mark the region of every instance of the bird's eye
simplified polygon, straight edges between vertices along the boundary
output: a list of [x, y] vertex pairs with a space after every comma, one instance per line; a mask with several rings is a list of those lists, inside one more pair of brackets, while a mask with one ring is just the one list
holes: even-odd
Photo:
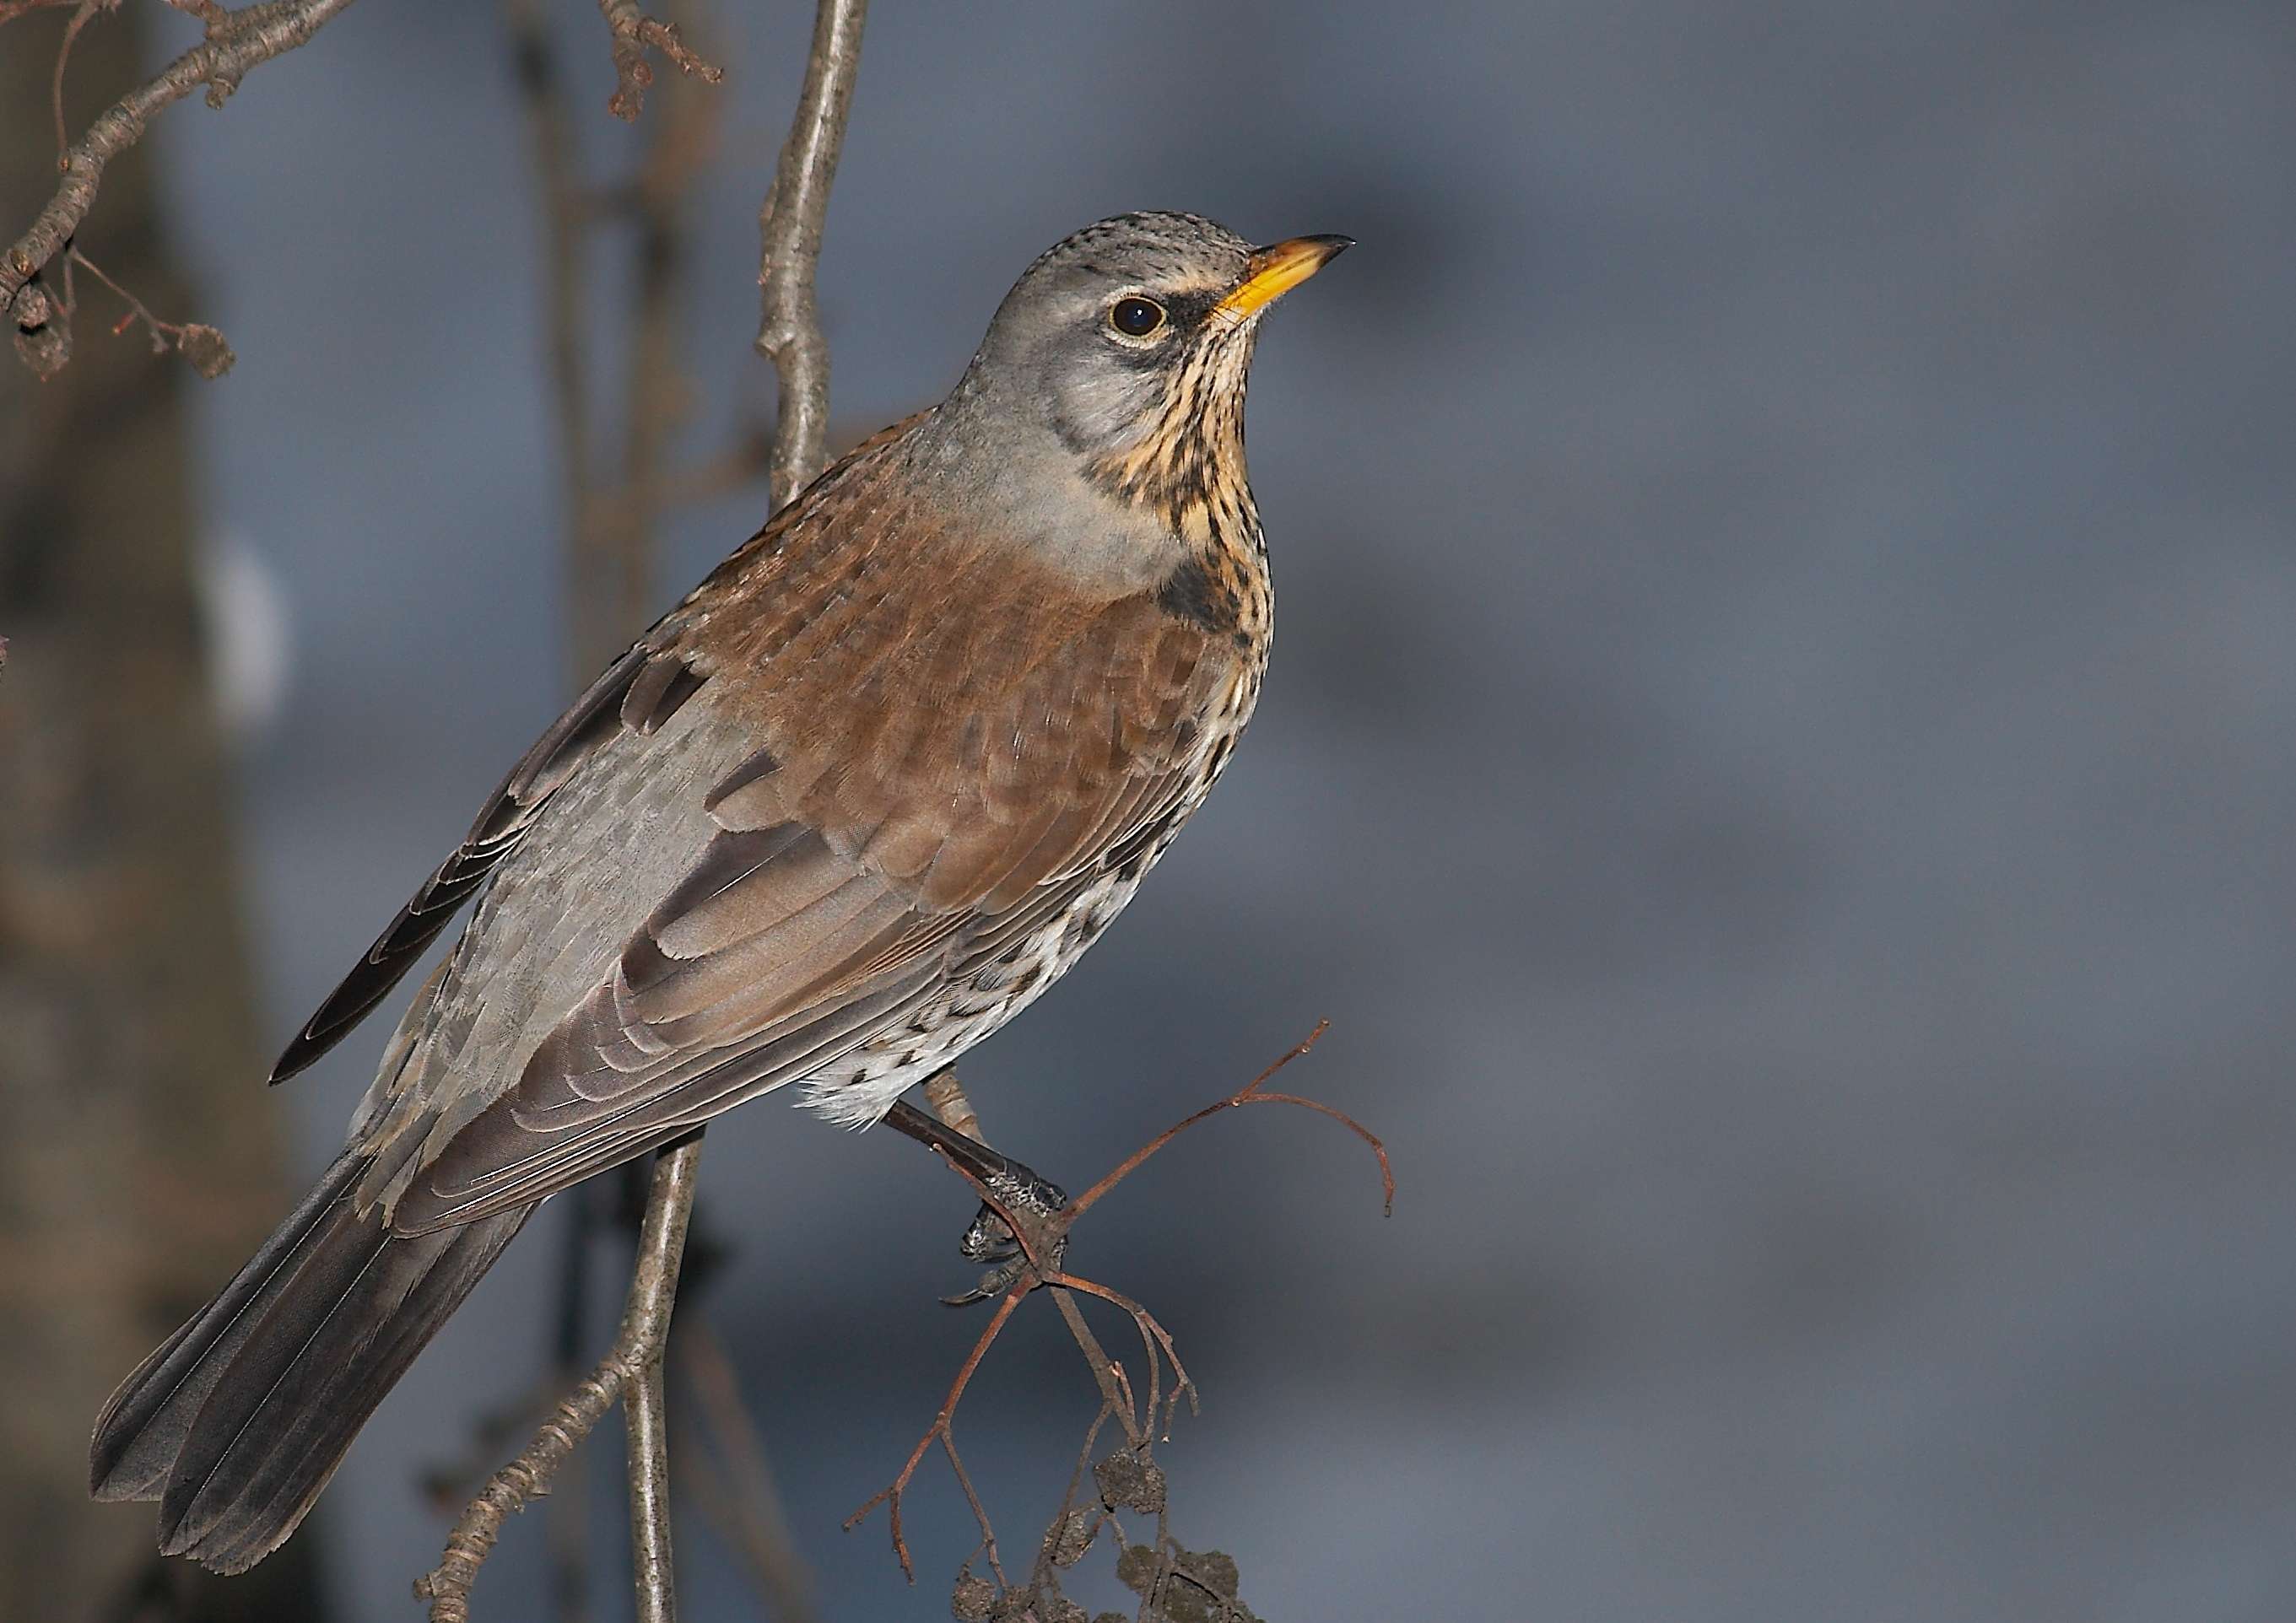
[[1168, 314], [1162, 306], [1144, 297], [1129, 296], [1118, 300], [1110, 310], [1108, 319], [1110, 325], [1119, 332], [1129, 337], [1139, 338], [1152, 335], [1166, 323]]

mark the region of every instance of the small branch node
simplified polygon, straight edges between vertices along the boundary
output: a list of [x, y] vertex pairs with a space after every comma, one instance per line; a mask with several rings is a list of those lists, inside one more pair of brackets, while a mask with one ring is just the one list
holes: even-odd
[[599, 0], [601, 12], [610, 29], [611, 55], [618, 82], [607, 109], [622, 120], [635, 122], [643, 111], [645, 90], [653, 83], [653, 71], [645, 53], [654, 50], [686, 74], [713, 86], [723, 81], [725, 70], [698, 54], [680, 38], [675, 25], [646, 16], [636, 0]]

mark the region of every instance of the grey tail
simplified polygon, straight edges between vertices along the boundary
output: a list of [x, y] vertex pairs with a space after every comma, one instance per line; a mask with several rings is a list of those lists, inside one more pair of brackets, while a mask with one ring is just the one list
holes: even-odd
[[414, 1237], [391, 1234], [379, 1211], [356, 1211], [354, 1189], [367, 1162], [354, 1153], [340, 1160], [217, 1298], [144, 1360], [117, 1389], [98, 1419], [91, 1448], [91, 1489], [98, 1499], [158, 1499], [161, 1553], [188, 1555], [218, 1572], [245, 1571], [282, 1543], [308, 1512], [367, 1418], [530, 1215], [530, 1207]]

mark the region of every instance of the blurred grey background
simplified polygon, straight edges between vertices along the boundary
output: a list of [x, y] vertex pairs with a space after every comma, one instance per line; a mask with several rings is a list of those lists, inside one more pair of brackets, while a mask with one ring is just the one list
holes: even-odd
[[[1268, 324], [1251, 398], [1251, 460], [1280, 584], [1277, 656], [1254, 734], [1222, 790], [1111, 939], [967, 1073], [996, 1139], [1072, 1187], [1331, 1015], [1332, 1031], [1286, 1081], [1357, 1113], [1390, 1143], [1402, 1192], [1384, 1223], [1369, 1157], [1328, 1122], [1267, 1110], [1207, 1126], [1101, 1209], [1071, 1259], [1161, 1310], [1206, 1393], [1168, 1450], [1178, 1537], [1236, 1554], [1251, 1604], [1275, 1619], [2284, 1619], [2296, 1614], [2296, 864], [2291, 858], [2296, 627], [2296, 14], [2281, 3], [1795, 6], [879, 4], [822, 265], [838, 422], [857, 434], [938, 397], [1021, 266], [1074, 225], [1128, 207], [1208, 211], [1254, 238], [1344, 230], [1363, 245]], [[496, 10], [377, 0], [248, 80], [226, 112], [167, 115], [168, 215], [240, 367], [193, 397], [208, 527], [273, 582], [291, 645], [275, 717], [246, 731], [242, 845], [268, 1033], [282, 1038], [369, 939], [567, 693], [558, 455], [540, 375], [539, 219]], [[837, 1532], [927, 1422], [978, 1321], [941, 1309], [970, 1198], [905, 1140], [841, 1135], [770, 1102], [712, 1128], [704, 1201], [734, 1252], [709, 1290], [832, 1619], [936, 1618], [971, 1537], [954, 1486], [930, 1463], [910, 1507], [922, 1582], [902, 1585], [882, 1522]], [[539, 1224], [384, 1407], [315, 1522], [342, 1618], [401, 1619], [442, 1535], [412, 1484], [542, 1367], [556, 1250]], [[700, 201], [688, 341], [697, 455], [771, 408], [754, 332], [755, 213], [802, 63], [809, 7], [720, 7], [724, 148]], [[1031, 1308], [961, 1416], [969, 1463], [1016, 1547], [1049, 1516], [1094, 1397], [1052, 1315]], [[316, 1169], [373, 1065], [379, 1029], [276, 1097]], [[627, 150], [596, 15], [570, 4], [556, 20], [595, 159]], [[762, 517], [757, 489], [680, 515], [659, 594], [665, 604]], [[488, 1618], [544, 1616], [540, 1526], [527, 1518], [480, 1585]], [[683, 1531], [694, 1617], [751, 1615], [734, 1565], [701, 1529]], [[621, 1560], [619, 1511], [599, 1488], [600, 1558]], [[607, 286], [594, 341], [619, 353]]]

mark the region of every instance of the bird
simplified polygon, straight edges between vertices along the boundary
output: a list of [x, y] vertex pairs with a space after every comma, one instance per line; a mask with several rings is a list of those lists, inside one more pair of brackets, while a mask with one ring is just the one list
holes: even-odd
[[512, 768], [470, 829], [284, 1050], [274, 1082], [308, 1066], [378, 1006], [467, 902], [470, 918], [392, 1034], [339, 1157], [245, 1267], [122, 1382], [95, 1423], [90, 1479], [97, 1498], [159, 1501], [160, 1548], [226, 1573], [254, 1566], [303, 1521], [375, 1406], [545, 1198], [667, 1144], [740, 1102], [788, 1085], [829, 1122], [865, 1127], [1043, 994], [1105, 930], [1219, 777], [1255, 707], [1268, 655], [1273, 600], [1262, 527], [1244, 467], [1243, 402], [1259, 327], [1268, 307], [1352, 243], [1343, 235], [1304, 235], [1259, 247], [1202, 216], [1159, 210], [1103, 218], [1046, 250], [1016, 281], [947, 397], [861, 443], [816, 478], [602, 672]]

